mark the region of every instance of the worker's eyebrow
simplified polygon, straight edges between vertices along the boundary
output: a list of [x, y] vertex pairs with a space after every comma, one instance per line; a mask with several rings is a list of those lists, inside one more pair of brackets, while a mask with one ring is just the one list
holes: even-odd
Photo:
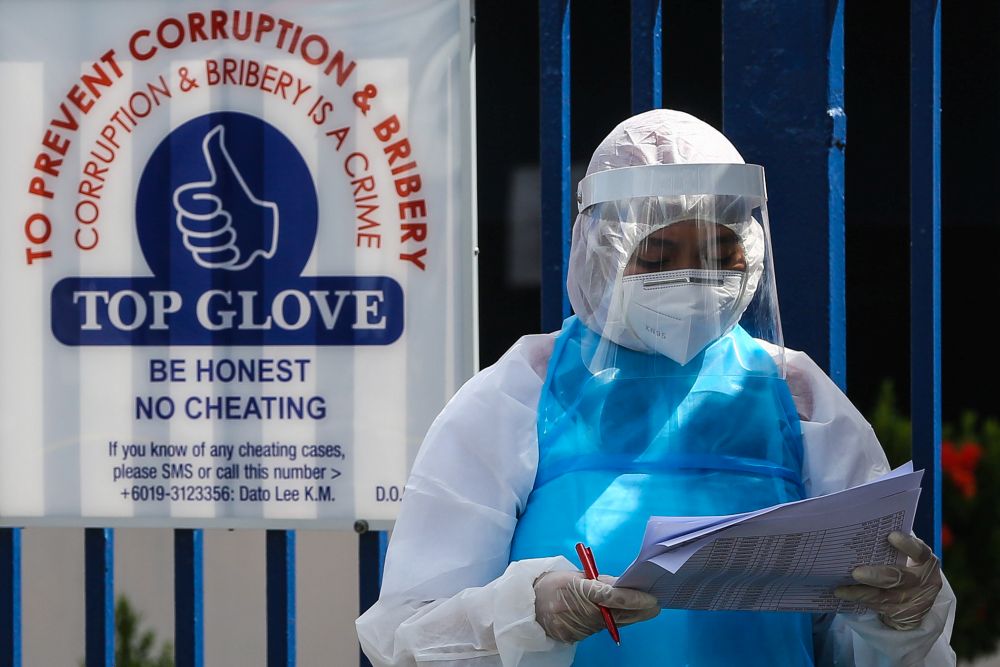
[[704, 239], [706, 241], [720, 243], [733, 243], [738, 242], [738, 238], [732, 233], [727, 230], [718, 230], [715, 234], [710, 236], [706, 235]]
[[649, 237], [643, 241], [641, 245], [645, 246], [652, 245], [656, 245], [660, 246], [669, 245], [671, 246], [676, 245], [675, 241], [667, 238]]

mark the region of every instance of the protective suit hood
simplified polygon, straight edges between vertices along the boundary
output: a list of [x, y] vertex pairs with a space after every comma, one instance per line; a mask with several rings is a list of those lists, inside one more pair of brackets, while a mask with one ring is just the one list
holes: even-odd
[[770, 256], [762, 168], [746, 164], [737, 150], [721, 133], [699, 119], [679, 111], [658, 109], [629, 118], [614, 128], [595, 151], [578, 191], [579, 212], [573, 230], [567, 285], [570, 302], [583, 323], [609, 341], [642, 352], [656, 352], [627, 315], [626, 267], [637, 248], [654, 233], [677, 222], [690, 221], [706, 228], [722, 225], [737, 235], [747, 264], [735, 300], [716, 316], [719, 336], [737, 323], [754, 302], [752, 334], [782, 347]]

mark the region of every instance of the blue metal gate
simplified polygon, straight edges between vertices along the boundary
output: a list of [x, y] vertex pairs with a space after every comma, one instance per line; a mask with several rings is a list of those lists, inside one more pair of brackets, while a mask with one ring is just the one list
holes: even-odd
[[[805, 3], [758, 0], [723, 0], [723, 115], [725, 132], [751, 162], [766, 165], [770, 206], [797, 224], [779, 227], [773, 242], [786, 336], [792, 347], [806, 351], [842, 389], [846, 388], [846, 336], [844, 178], [847, 121], [844, 106], [844, 0]], [[910, 0], [910, 21], [911, 385], [914, 465], [926, 471], [914, 530], [941, 556], [940, 449], [941, 432], [940, 363], [940, 143], [941, 0]], [[542, 330], [556, 330], [570, 311], [564, 292], [573, 196], [570, 174], [569, 80], [570, 62], [569, 0], [540, 0], [542, 227]], [[661, 106], [662, 94], [661, 70], [662, 0], [631, 0], [631, 94], [633, 114]], [[784, 48], [774, 48], [778, 38]]]
[[[790, 342], [809, 353], [841, 387], [846, 387], [844, 244], [844, 178], [846, 122], [843, 106], [843, 0], [807, 3], [727, 0], [723, 4], [724, 129], [751, 161], [766, 165], [771, 202], [788, 219], [812, 222], [779, 229], [773, 249], [785, 280], [778, 279]], [[940, 0], [912, 0], [910, 21], [911, 385], [914, 465], [927, 471], [915, 529], [940, 555]], [[574, 191], [570, 178], [570, 0], [540, 0], [540, 109], [542, 193], [542, 323], [545, 331], [557, 329], [570, 310], [564, 289]], [[270, 530], [266, 536], [267, 665], [295, 665], [295, 532]], [[183, 667], [204, 665], [202, 530], [174, 530], [176, 664]], [[114, 664], [113, 530], [105, 528], [86, 528], [86, 662], [91, 667]], [[631, 0], [632, 111], [636, 113], [662, 105], [661, 62], [662, 0]], [[21, 615], [20, 528], [0, 528], [0, 665], [21, 665]], [[376, 599], [386, 543], [386, 533], [362, 532], [359, 545], [362, 612]], [[777, 34], [788, 48], [770, 49]], [[825, 303], [824, 309], [794, 305]], [[769, 104], [754, 104], [764, 94]]]

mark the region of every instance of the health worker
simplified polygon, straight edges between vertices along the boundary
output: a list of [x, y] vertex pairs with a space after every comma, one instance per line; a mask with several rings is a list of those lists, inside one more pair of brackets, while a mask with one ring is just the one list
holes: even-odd
[[[614, 577], [585, 580], [573, 547], [581, 541], [592, 549], [601, 572], [620, 575], [637, 555], [648, 517], [728, 515], [846, 489], [888, 472], [887, 460], [870, 426], [830, 379], [805, 354], [784, 348], [778, 314], [762, 168], [745, 163], [731, 143], [710, 125], [680, 111], [654, 110], [628, 119], [615, 128], [596, 150], [578, 190], [579, 213], [573, 229], [567, 287], [574, 314], [557, 333], [522, 337], [500, 360], [468, 381], [434, 421], [417, 456], [391, 539], [379, 601], [356, 622], [362, 647], [374, 665], [658, 666], [955, 665], [949, 639], [956, 601], [932, 552], [918, 538], [893, 532], [890, 543], [910, 558], [906, 567], [856, 567], [856, 584], [836, 589], [837, 597], [864, 602], [868, 614], [663, 610], [649, 593], [613, 587]], [[622, 628], [620, 648], [605, 631], [598, 604], [609, 607]]]

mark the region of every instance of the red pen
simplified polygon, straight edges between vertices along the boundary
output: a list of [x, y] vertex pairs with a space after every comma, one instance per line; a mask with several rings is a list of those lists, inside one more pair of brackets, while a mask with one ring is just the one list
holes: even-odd
[[[585, 576], [589, 579], [598, 579], [598, 572], [595, 560], [591, 549], [582, 543], [577, 543], [576, 550], [584, 570]], [[616, 624], [610, 611], [604, 605], [598, 605], [609, 633], [616, 644], [620, 646], [620, 635]]]

